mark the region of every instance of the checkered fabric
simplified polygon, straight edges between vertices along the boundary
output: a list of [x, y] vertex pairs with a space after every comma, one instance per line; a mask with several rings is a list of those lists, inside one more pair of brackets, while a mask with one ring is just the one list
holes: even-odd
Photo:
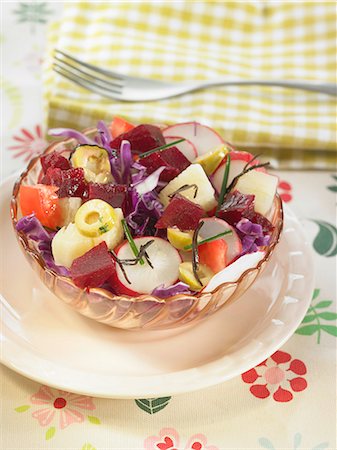
[[232, 79], [283, 79], [318, 80], [336, 82], [336, 8], [334, 2], [205, 2], [169, 1], [163, 2], [65, 2], [63, 19], [50, 27], [48, 51], [44, 71], [45, 96], [48, 127], [70, 126], [79, 129], [95, 124], [98, 119], [110, 120], [115, 114], [135, 122], [173, 123], [195, 120], [213, 127], [237, 147], [263, 154], [276, 168], [334, 168], [336, 161], [336, 97], [290, 89], [258, 87], [223, 87], [190, 94], [177, 98], [147, 103], [125, 103], [102, 98], [79, 87], [52, 71], [52, 49], [58, 48], [93, 64], [126, 74], [166, 80], [183, 80], [225, 78]]

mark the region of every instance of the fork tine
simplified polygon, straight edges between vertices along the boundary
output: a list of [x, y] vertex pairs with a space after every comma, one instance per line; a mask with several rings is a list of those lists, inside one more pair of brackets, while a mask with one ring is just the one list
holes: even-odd
[[116, 72], [111, 71], [106, 69], [103, 69], [94, 65], [87, 63], [72, 56], [58, 49], [54, 49], [54, 53], [58, 53], [74, 62], [91, 70], [96, 73], [98, 72], [112, 78], [116, 78], [118, 80], [123, 81], [126, 77]]
[[54, 57], [54, 64], [62, 69], [71, 73], [76, 76], [80, 76], [82, 78], [86, 78], [90, 82], [94, 82], [97, 84], [102, 86], [102, 88], [111, 88], [116, 91], [119, 92], [122, 90], [123, 84], [118, 81], [119, 80], [115, 81], [110, 79], [103, 79], [97, 76], [98, 75], [93, 75], [57, 57]]
[[96, 93], [102, 96], [110, 98], [116, 100], [122, 100], [120, 91], [116, 91], [108, 88], [103, 88], [99, 86], [94, 83], [89, 81], [85, 78], [79, 77], [57, 65], [53, 65], [53, 70], [74, 83], [88, 90]]

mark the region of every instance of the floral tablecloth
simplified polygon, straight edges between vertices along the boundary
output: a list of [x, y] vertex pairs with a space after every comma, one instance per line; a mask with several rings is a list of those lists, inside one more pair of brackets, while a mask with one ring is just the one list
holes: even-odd
[[[0, 366], [1, 394], [1, 424], [0, 445], [3, 450], [53, 449], [82, 450], [124, 449], [135, 450], [170, 450], [179, 449], [200, 450], [305, 449], [309, 450], [336, 449], [336, 275], [337, 231], [335, 225], [337, 175], [330, 172], [312, 172], [285, 171], [277, 173], [280, 177], [279, 190], [283, 199], [295, 212], [306, 229], [315, 255], [316, 275], [315, 287], [310, 308], [296, 332], [286, 344], [263, 363], [230, 381], [201, 391], [177, 396], [152, 399], [119, 400], [99, 399], [65, 392], [36, 383], [13, 372], [4, 366]], [[47, 21], [57, 17], [63, 5], [56, 2], [40, 3], [36, 2], [26, 3], [8, 2], [2, 4], [3, 76], [1, 80], [3, 115], [2, 119], [1, 174], [2, 179], [23, 167], [30, 158], [46, 146], [42, 121], [41, 66]]]

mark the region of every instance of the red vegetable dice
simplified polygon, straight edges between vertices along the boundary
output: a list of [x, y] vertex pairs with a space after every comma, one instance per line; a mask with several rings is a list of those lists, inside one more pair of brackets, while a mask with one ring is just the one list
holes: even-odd
[[45, 174], [49, 168], [58, 168], [62, 170], [67, 170], [71, 168], [71, 165], [68, 159], [63, 156], [58, 152], [55, 151], [53, 152], [40, 157], [41, 164], [44, 172]]
[[192, 202], [183, 196], [178, 194], [176, 194], [172, 199], [164, 211], [163, 214], [156, 224], [155, 226], [157, 229], [161, 229], [176, 226], [182, 231], [195, 230], [197, 227], [200, 219], [205, 216], [205, 212], [201, 206]]
[[108, 203], [115, 208], [122, 208], [124, 212], [127, 206], [128, 190], [127, 185], [121, 185], [110, 183], [105, 184], [93, 183], [89, 183], [88, 188], [88, 199], [100, 199]]
[[160, 152], [156, 152], [149, 155], [145, 157], [140, 159], [140, 163], [147, 168], [147, 173], [150, 174], [160, 167], [165, 167], [165, 169], [160, 176], [160, 180], [168, 182], [177, 176], [181, 172], [185, 169], [190, 165], [190, 161], [182, 154], [177, 147], [171, 147]]
[[206, 265], [215, 273], [219, 272], [227, 266], [226, 251], [227, 253], [227, 244], [224, 239], [219, 239], [217, 240], [202, 244], [198, 246], [199, 259], [200, 263]]
[[254, 211], [254, 200], [255, 196], [248, 194], [248, 195], [240, 193], [239, 191], [235, 191], [228, 194], [225, 199], [218, 213], [218, 217], [224, 220], [230, 224], [234, 225], [240, 221], [243, 217], [247, 217], [246, 214], [251, 211]]
[[117, 150], [119, 149], [121, 144], [122, 140], [128, 140], [130, 143], [132, 152], [136, 154], [145, 152], [156, 148], [165, 145], [165, 140], [159, 127], [152, 125], [147, 124], [143, 124], [136, 127], [125, 133], [123, 133], [113, 140], [110, 144], [111, 148]]
[[105, 242], [104, 241], [90, 250], [80, 257], [75, 259], [72, 264], [70, 270], [70, 275], [76, 285], [81, 289], [99, 287], [109, 279], [115, 273], [115, 263], [111, 255]]
[[66, 170], [62, 170], [59, 168], [49, 168], [41, 181], [42, 183], [59, 187], [58, 194], [59, 197], [76, 197], [87, 198], [88, 194], [88, 184], [85, 179], [84, 174], [83, 168], [73, 168]]

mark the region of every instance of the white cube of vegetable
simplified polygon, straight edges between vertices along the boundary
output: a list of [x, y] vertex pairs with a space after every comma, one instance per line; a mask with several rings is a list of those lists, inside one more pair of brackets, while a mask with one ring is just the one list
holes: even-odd
[[170, 181], [164, 189], [159, 193], [159, 198], [165, 207], [167, 206], [170, 200], [169, 196], [184, 185], [197, 185], [197, 191], [194, 186], [190, 188], [182, 191], [179, 193], [184, 196], [194, 203], [198, 204], [206, 211], [213, 209], [217, 203], [214, 196], [215, 192], [213, 187], [208, 178], [204, 170], [200, 164], [192, 164], [183, 171], [176, 177]]
[[67, 226], [62, 228], [57, 232], [52, 241], [52, 253], [56, 264], [69, 268], [74, 260], [75, 259], [81, 256], [95, 246], [94, 240], [81, 234], [78, 230], [74, 223], [71, 223]]
[[266, 215], [272, 206], [278, 183], [278, 177], [261, 171], [253, 170], [241, 176], [238, 180], [236, 184], [234, 189], [237, 190], [243, 194], [251, 194], [255, 195], [254, 207], [255, 211], [263, 215]]

